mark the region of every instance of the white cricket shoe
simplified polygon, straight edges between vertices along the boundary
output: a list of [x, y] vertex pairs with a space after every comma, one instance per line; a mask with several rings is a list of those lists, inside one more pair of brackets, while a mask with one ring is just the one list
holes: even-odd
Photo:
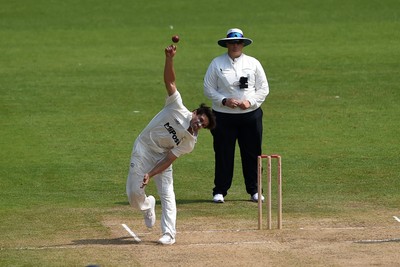
[[167, 233], [168, 234], [164, 234], [158, 241], [159, 244], [166, 245], [171, 245], [175, 243], [175, 238], [171, 236], [171, 235]]
[[154, 226], [156, 219], [155, 209], [155, 205], [156, 201], [154, 197], [150, 195], [149, 197], [148, 195], [148, 199], [150, 202], [151, 208], [144, 211], [143, 212], [145, 224], [148, 228], [152, 228]]
[[213, 198], [213, 202], [218, 203], [224, 203], [224, 198], [222, 194], [215, 194]]
[[[258, 193], [256, 193], [251, 196], [251, 201], [256, 202], [258, 202]], [[262, 194], [261, 197], [262, 202], [264, 202], [264, 197]]]

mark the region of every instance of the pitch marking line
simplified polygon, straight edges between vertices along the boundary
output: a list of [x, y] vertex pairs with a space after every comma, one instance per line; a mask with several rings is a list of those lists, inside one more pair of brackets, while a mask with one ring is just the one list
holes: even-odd
[[[233, 245], [252, 245], [267, 244], [271, 244], [274, 242], [268, 241], [244, 241], [240, 242], [224, 242], [204, 243], [200, 243], [178, 244], [178, 242], [175, 246], [183, 247], [204, 246], [210, 246]], [[32, 247], [27, 247], [5, 248], [0, 248], [0, 251], [15, 250], [42, 250], [55, 249], [53, 250], [60, 249], [81, 249], [84, 247], [90, 247], [94, 248], [99, 246], [97, 245], [71, 245], [67, 246], [54, 246]], [[157, 245], [153, 242], [142, 242], [141, 241], [140, 246], [146, 246], [153, 247]], [[111, 244], [109, 246], [111, 247], [116, 246]]]
[[133, 237], [136, 242], [141, 242], [141, 240], [129, 227], [125, 224], [121, 224], [129, 234]]
[[268, 241], [243, 241], [241, 242], [223, 242], [205, 243], [195, 243], [185, 245], [187, 246], [213, 246], [230, 245], [249, 245], [266, 244], [271, 244], [274, 242]]
[[362, 240], [356, 241], [353, 243], [378, 243], [395, 242], [400, 242], [400, 238], [395, 238], [391, 239], [386, 239], [370, 240]]
[[396, 216], [393, 216], [393, 217], [396, 221], [400, 222], [400, 218]]
[[325, 227], [319, 228], [321, 227], [316, 227], [304, 228], [302, 227], [298, 229], [303, 230], [362, 230], [367, 228], [365, 227], [336, 227], [338, 228], [332, 227]]

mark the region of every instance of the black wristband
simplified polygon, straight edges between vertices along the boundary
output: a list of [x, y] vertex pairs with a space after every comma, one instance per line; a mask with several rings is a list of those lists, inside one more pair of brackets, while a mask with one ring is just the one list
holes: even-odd
[[222, 105], [225, 106], [227, 99], [225, 97], [222, 101]]

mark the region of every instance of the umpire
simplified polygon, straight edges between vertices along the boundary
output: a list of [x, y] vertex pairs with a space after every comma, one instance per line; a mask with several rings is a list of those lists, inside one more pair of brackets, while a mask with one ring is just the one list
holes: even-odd
[[257, 156], [261, 155], [263, 127], [262, 122], [263, 113], [261, 106], [269, 93], [269, 85], [263, 68], [258, 60], [243, 53], [242, 51], [244, 47], [251, 44], [252, 40], [243, 36], [243, 32], [238, 28], [229, 29], [225, 38], [218, 40], [218, 44], [222, 47], [227, 48], [227, 52], [213, 59], [209, 66], [204, 79], [204, 95], [212, 101], [212, 108], [217, 120], [217, 127], [212, 131], [215, 156], [215, 172], [213, 194], [213, 202], [222, 204], [231, 186], [234, 170], [234, 161], [236, 141], [238, 141], [246, 190], [252, 201], [258, 202], [257, 183]]

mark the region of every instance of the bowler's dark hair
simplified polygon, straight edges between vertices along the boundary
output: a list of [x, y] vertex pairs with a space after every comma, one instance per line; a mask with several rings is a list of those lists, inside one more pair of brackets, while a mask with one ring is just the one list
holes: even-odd
[[209, 122], [206, 128], [210, 130], [214, 129], [216, 125], [216, 119], [214, 114], [211, 108], [206, 105], [207, 104], [201, 103], [203, 104], [200, 104], [199, 108], [196, 109], [196, 114], [200, 115], [205, 114], [208, 118]]

